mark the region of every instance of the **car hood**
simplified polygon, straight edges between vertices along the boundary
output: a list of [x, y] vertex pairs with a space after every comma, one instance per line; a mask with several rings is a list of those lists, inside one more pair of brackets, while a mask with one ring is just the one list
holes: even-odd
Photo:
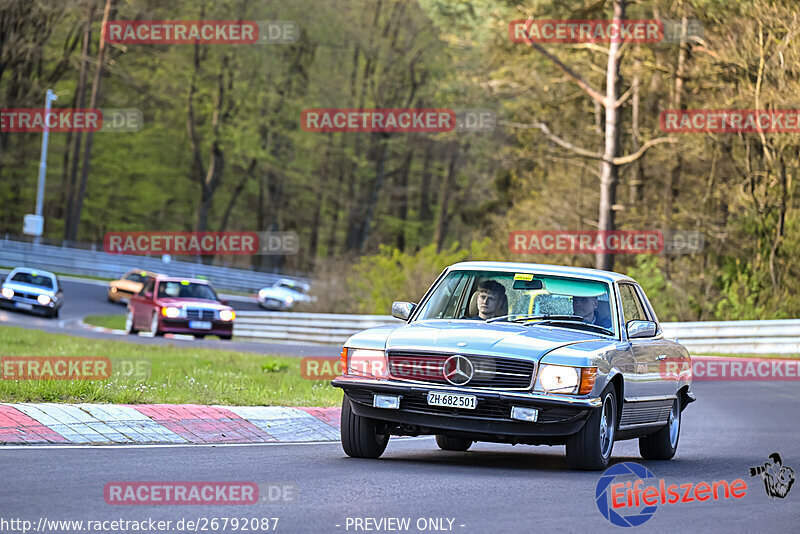
[[18, 292], [22, 292], [40, 295], [42, 294], [51, 296], [56, 293], [56, 289], [49, 289], [38, 286], [16, 282], [11, 281], [7, 281], [2, 284], [2, 287], [6, 287]]
[[181, 298], [160, 298], [155, 301], [160, 306], [167, 306], [199, 308], [219, 310], [230, 309], [232, 307], [219, 303], [221, 302], [203, 299]]
[[542, 326], [528, 326], [506, 323], [489, 323], [455, 320], [426, 320], [400, 326], [386, 326], [366, 330], [351, 337], [346, 345], [350, 347], [367, 348], [380, 348], [388, 350], [423, 350], [431, 352], [481, 354], [516, 357], [522, 356], [537, 360], [552, 350], [580, 343], [596, 342], [605, 343], [616, 343], [613, 340], [587, 332]]

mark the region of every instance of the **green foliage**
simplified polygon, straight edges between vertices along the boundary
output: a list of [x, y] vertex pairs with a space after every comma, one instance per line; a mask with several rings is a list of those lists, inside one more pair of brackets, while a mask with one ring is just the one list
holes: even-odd
[[428, 245], [414, 253], [403, 252], [393, 247], [381, 246], [378, 254], [362, 257], [353, 268], [353, 274], [348, 278], [346, 283], [351, 295], [355, 300], [358, 312], [370, 314], [388, 314], [393, 301], [401, 300], [419, 302], [424, 293], [440, 273], [448, 266], [461, 261], [486, 259], [486, 250], [489, 245], [489, 238], [478, 241], [473, 241], [469, 249], [460, 249], [458, 243], [454, 243], [447, 249], [437, 253], [435, 244]]
[[662, 260], [654, 255], [638, 255], [635, 266], [630, 267], [625, 274], [636, 280], [641, 286], [656, 311], [659, 321], [676, 321], [680, 319], [679, 301], [681, 297], [680, 292], [674, 287], [673, 283], [666, 279], [663, 269], [659, 264]]

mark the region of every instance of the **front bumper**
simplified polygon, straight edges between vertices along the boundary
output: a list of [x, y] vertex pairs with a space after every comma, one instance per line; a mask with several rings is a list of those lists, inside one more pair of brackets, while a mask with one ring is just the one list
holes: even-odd
[[60, 308], [61, 303], [52, 300], [46, 305], [42, 305], [35, 299], [21, 297], [15, 294], [10, 300], [0, 295], [0, 307], [13, 309], [21, 311], [35, 311], [47, 313], [51, 312], [56, 309]]
[[205, 329], [191, 328], [189, 325], [190, 320], [183, 318], [167, 319], [169, 318], [161, 318], [159, 328], [162, 332], [167, 333], [197, 335], [217, 335], [228, 336], [232, 335], [233, 329], [233, 321], [212, 320], [206, 322], [211, 322], [211, 329]]
[[[350, 401], [354, 414], [400, 425], [417, 427], [420, 434], [431, 434], [447, 432], [481, 436], [487, 440], [524, 442], [566, 437], [577, 432], [582, 428], [590, 414], [601, 406], [600, 398], [572, 398], [523, 392], [510, 392], [491, 390], [462, 388], [423, 384], [413, 384], [395, 381], [381, 381], [347, 376], [335, 378], [332, 382], [333, 386], [342, 388]], [[427, 395], [430, 390], [473, 395], [477, 396], [477, 406], [474, 410], [470, 409], [431, 406], [427, 404]], [[372, 404], [374, 393], [397, 395], [401, 397], [399, 409], [374, 408]], [[538, 409], [538, 422], [528, 422], [511, 419], [511, 406], [534, 408]]]

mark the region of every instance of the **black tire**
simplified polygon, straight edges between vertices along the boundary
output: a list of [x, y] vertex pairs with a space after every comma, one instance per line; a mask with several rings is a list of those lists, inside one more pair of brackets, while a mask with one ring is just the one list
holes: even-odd
[[439, 434], [435, 436], [436, 442], [439, 448], [446, 451], [454, 451], [463, 452], [468, 450], [474, 441], [467, 439]]
[[681, 407], [680, 394], [673, 403], [673, 404], [667, 424], [656, 433], [643, 437], [639, 438], [639, 451], [643, 459], [654, 460], [669, 460], [673, 458], [677, 450], [680, 435], [681, 417]]
[[612, 384], [605, 391], [601, 397], [602, 401], [601, 407], [593, 411], [583, 427], [579, 432], [569, 437], [566, 444], [566, 452], [568, 463], [571, 468], [585, 470], [601, 470], [607, 467], [612, 454], [618, 418], [618, 408], [615, 389]]
[[341, 415], [341, 442], [343, 450], [348, 456], [356, 458], [379, 458], [385, 450], [390, 436], [377, 434], [375, 420], [356, 415], [352, 410], [350, 401], [345, 394], [343, 401]]
[[156, 337], [163, 336], [165, 332], [158, 330], [158, 316], [154, 314], [151, 320], [150, 332], [152, 332], [153, 336]]
[[231, 340], [233, 336], [231, 335], [220, 335], [219, 338], [221, 340], [227, 340], [227, 341]]
[[125, 330], [128, 335], [135, 335], [139, 332], [133, 325], [133, 312], [129, 310], [126, 319], [126, 325]]

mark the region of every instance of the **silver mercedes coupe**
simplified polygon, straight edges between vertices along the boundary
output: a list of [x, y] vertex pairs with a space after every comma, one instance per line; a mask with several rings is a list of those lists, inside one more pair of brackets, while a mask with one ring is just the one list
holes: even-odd
[[581, 268], [522, 263], [466, 262], [449, 266], [417, 303], [394, 302], [391, 314], [405, 323], [371, 328], [349, 337], [342, 351], [342, 374], [331, 383], [345, 391], [340, 425], [343, 451], [351, 457], [378, 458], [384, 451], [391, 436], [435, 435], [440, 449], [465, 452], [476, 441], [539, 445], [566, 445], [567, 461], [572, 468], [598, 470], [607, 467], [616, 440], [639, 438], [639, 450], [644, 459], [671, 459], [677, 451], [683, 409], [696, 399], [691, 390], [691, 372], [671, 373], [669, 369], [692, 369], [687, 348], [664, 337], [655, 312], [639, 284], [627, 276], [611, 272]]

